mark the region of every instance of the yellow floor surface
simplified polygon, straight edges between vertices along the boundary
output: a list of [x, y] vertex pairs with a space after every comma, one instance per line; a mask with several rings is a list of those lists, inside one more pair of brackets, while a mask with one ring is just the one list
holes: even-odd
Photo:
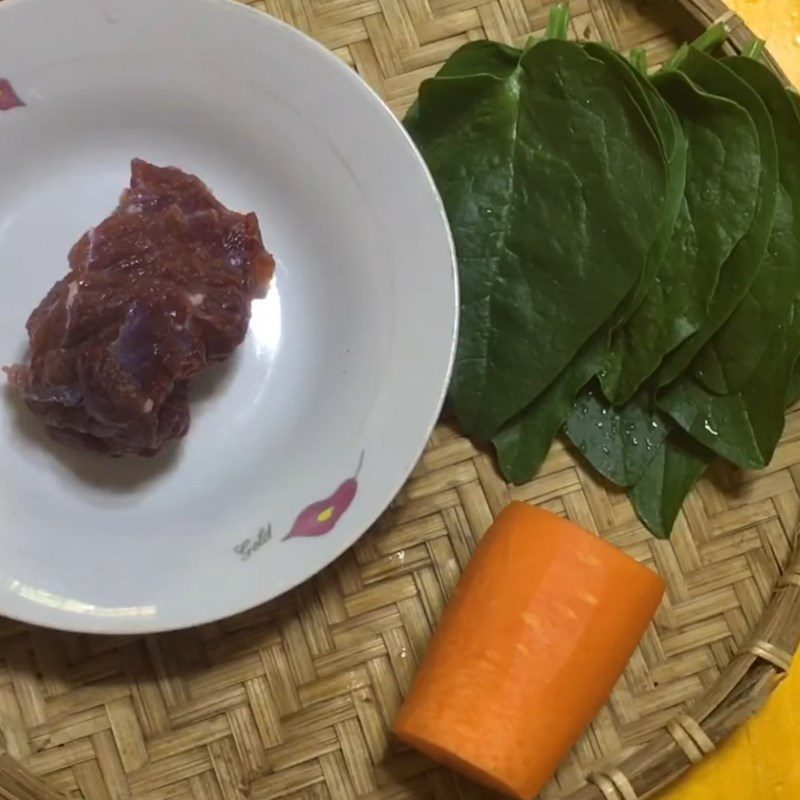
[[766, 40], [768, 47], [795, 86], [800, 86], [800, 0], [727, 0], [729, 6], [745, 20], [753, 32], [759, 37]]
[[800, 663], [797, 663], [789, 676], [774, 693], [764, 710], [733, 735], [718, 752], [688, 773], [685, 778], [658, 796], [658, 800], [800, 800]]

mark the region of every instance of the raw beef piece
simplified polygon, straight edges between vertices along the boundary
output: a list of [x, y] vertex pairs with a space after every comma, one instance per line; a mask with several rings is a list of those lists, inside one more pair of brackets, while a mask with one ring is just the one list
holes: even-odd
[[265, 294], [274, 270], [274, 261], [264, 248], [255, 214], [238, 214], [222, 206], [199, 179], [172, 167], [162, 168], [134, 159], [130, 187], [123, 192], [117, 211], [82, 237], [69, 253], [70, 273], [55, 284], [27, 321], [31, 363], [6, 368], [10, 382], [22, 391], [28, 407], [42, 418], [53, 437], [109, 455], [155, 455], [166, 442], [184, 436], [189, 428], [188, 382], [212, 362], [225, 360], [244, 339], [249, 322], [251, 300]]

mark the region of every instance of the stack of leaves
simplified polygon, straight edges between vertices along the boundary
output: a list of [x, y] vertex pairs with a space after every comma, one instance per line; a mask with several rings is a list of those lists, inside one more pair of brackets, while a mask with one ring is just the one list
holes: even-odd
[[785, 407], [800, 393], [800, 102], [759, 59], [761, 44], [755, 42], [745, 55], [716, 59], [707, 53], [725, 40], [725, 28], [714, 27], [649, 77], [642, 52], [631, 53], [630, 61], [603, 44], [567, 42], [568, 10], [562, 4], [552, 10], [546, 35], [520, 50], [490, 42], [472, 42], [455, 53], [434, 78], [425, 82], [405, 121], [441, 191], [455, 240], [461, 280], [461, 331], [450, 399], [465, 434], [494, 443], [505, 478], [521, 484], [533, 477], [561, 429], [600, 474], [627, 490], [639, 516], [655, 535], [668, 536], [685, 496], [717, 455], [745, 469], [767, 466], [783, 430]]

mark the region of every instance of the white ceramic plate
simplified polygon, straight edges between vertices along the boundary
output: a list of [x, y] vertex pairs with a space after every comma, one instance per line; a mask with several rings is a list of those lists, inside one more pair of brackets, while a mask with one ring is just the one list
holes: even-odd
[[128, 178], [131, 156], [199, 174], [229, 208], [258, 213], [266, 245], [280, 263], [269, 297], [254, 304], [250, 333], [236, 357], [195, 386], [192, 429], [180, 447], [155, 460], [98, 458], [50, 443], [39, 423], [8, 391], [0, 391], [0, 613], [42, 625], [91, 632], [142, 632], [178, 628], [217, 619], [269, 600], [314, 574], [356, 540], [386, 507], [416, 462], [439, 412], [452, 363], [458, 308], [453, 248], [440, 201], [423, 163], [398, 122], [355, 73], [310, 39], [272, 18], [225, 0], [7, 0], [0, 2], [0, 322], [0, 363], [7, 364], [24, 357], [26, 316], [67, 268], [66, 253], [82, 232], [109, 214]]

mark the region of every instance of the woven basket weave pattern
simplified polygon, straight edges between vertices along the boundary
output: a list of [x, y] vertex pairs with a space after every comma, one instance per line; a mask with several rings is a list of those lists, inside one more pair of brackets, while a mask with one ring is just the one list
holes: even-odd
[[[477, 800], [494, 796], [391, 741], [386, 731], [423, 654], [435, 623], [483, 531], [511, 499], [536, 503], [594, 531], [665, 576], [669, 595], [609, 702], [563, 764], [544, 796], [588, 800], [634, 800], [648, 796], [702, 758], [758, 707], [785, 670], [797, 643], [800, 571], [791, 557], [800, 509], [800, 410], [789, 414], [784, 437], [769, 470], [747, 474], [716, 466], [687, 500], [670, 544], [652, 539], [637, 520], [624, 494], [600, 482], [559, 442], [535, 480], [522, 487], [509, 487], [497, 474], [493, 460], [443, 422], [411, 479], [377, 527], [332, 567], [286, 597], [235, 618], [187, 632], [149, 638], [101, 638], [52, 633], [0, 620], [0, 723], [7, 755], [0, 755], [0, 797], [46, 800], [67, 796], [99, 800], [275, 800]], [[305, 30], [358, 70], [399, 115], [413, 101], [418, 87], [458, 45], [484, 36], [517, 44], [545, 28], [549, 4], [538, 0], [258, 0], [250, 4]], [[620, 48], [645, 47], [654, 65], [725, 10], [716, 0], [680, 3], [575, 0], [572, 4], [574, 36], [612, 42]], [[748, 33], [739, 25], [731, 39], [741, 45]]]

